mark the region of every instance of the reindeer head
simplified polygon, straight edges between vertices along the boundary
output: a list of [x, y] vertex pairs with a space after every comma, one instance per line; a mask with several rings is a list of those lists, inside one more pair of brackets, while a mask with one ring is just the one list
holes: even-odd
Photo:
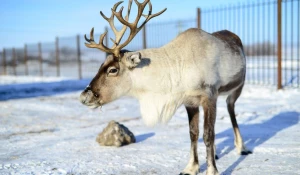
[[[150, 0], [146, 0], [142, 3], [140, 3], [136, 0], [134, 0], [138, 7], [138, 13], [136, 18], [133, 23], [128, 22], [132, 3], [132, 0], [129, 0], [127, 15], [124, 20], [122, 13], [124, 8], [122, 7], [119, 12], [116, 12], [117, 8], [123, 1], [116, 3], [112, 9], [112, 14], [110, 18], [106, 17], [102, 12], [100, 12], [101, 16], [108, 22], [115, 35], [115, 39], [110, 38], [114, 44], [111, 49], [103, 44], [103, 40], [107, 34], [107, 31], [100, 36], [100, 43], [95, 43], [93, 34], [95, 29], [93, 27], [90, 33], [90, 40], [85, 36], [86, 41], [85, 45], [90, 48], [96, 48], [110, 54], [101, 66], [97, 74], [86, 88], [80, 95], [80, 101], [84, 104], [93, 107], [97, 107], [112, 101], [126, 94], [131, 88], [131, 80], [129, 76], [129, 72], [133, 70], [141, 61], [141, 54], [138, 52], [129, 52], [120, 50], [131, 42], [131, 41], [136, 35], [144, 26], [149, 20], [161, 14], [167, 10], [165, 9], [155, 14], [152, 14], [152, 6]], [[119, 32], [114, 25], [114, 19], [115, 15], [123, 25], [122, 29]], [[120, 43], [123, 36], [128, 28], [130, 29], [129, 37], [124, 43]], [[144, 15], [143, 12], [147, 4], [149, 7], [149, 11], [148, 15]], [[145, 21], [138, 27], [138, 22], [142, 16], [145, 17]]]

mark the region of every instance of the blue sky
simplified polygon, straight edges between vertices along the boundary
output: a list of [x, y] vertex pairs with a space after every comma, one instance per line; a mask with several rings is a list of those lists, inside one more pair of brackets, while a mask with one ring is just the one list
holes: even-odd
[[[99, 12], [101, 9], [108, 17], [110, 14], [110, 8], [118, 1], [98, 0], [90, 0], [88, 1], [78, 0], [1, 0], [0, 11], [0, 19], [1, 23], [0, 28], [0, 48], [23, 47], [24, 43], [36, 43], [40, 41], [45, 42], [53, 42], [56, 36], [73, 36], [76, 34], [82, 34], [89, 33], [91, 27], [95, 27], [96, 32], [102, 32], [107, 23], [100, 17]], [[154, 21], [164, 21], [182, 19], [195, 18], [196, 12], [196, 7], [206, 8], [228, 4], [234, 4], [240, 2], [245, 2], [245, 0], [217, 0], [210, 1], [206, 0], [170, 0], [166, 1], [158, 0], [152, 0], [154, 13], [166, 7], [169, 9], [164, 14], [153, 20]], [[133, 8], [131, 14], [135, 14], [135, 8]], [[123, 3], [127, 8], [127, 0]]]

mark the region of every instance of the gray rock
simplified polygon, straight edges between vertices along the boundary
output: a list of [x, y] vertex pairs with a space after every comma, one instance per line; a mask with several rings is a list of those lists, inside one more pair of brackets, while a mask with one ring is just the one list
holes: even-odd
[[130, 144], [131, 143], [135, 143], [136, 140], [134, 135], [133, 134], [128, 128], [123, 125], [118, 123], [119, 122], [111, 121], [105, 129], [100, 133], [99, 134], [96, 140], [101, 146], [116, 146], [118, 147]]

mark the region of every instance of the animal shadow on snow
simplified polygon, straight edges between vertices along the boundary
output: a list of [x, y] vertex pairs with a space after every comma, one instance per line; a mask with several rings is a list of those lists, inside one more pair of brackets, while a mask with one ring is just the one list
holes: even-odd
[[[300, 113], [296, 112], [283, 112], [276, 115], [270, 119], [262, 122], [263, 123], [249, 124], [240, 124], [239, 126], [242, 137], [246, 146], [249, 150], [253, 151], [253, 154], [255, 154], [254, 148], [259, 146], [274, 136], [279, 132], [297, 124], [299, 120]], [[232, 151], [235, 151], [233, 130], [231, 127], [226, 130], [220, 133], [216, 133], [216, 139], [228, 138], [216, 145], [217, 153], [219, 159], [227, 154]], [[221, 174], [227, 174], [225, 175], [231, 174], [234, 169], [248, 156], [246, 155], [240, 155], [236, 161], [232, 165], [228, 165], [228, 168]], [[206, 169], [206, 162], [200, 166], [200, 172], [204, 172]], [[203, 139], [199, 139], [199, 142], [203, 142]], [[224, 149], [225, 151], [220, 152]]]
[[152, 132], [148, 133], [142, 134], [135, 136], [136, 140], [136, 143], [143, 142], [143, 141], [148, 139], [149, 138], [154, 136], [156, 134]]

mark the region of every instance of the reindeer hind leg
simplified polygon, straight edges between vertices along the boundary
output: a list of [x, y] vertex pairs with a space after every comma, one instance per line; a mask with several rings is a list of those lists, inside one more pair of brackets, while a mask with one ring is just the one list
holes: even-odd
[[236, 147], [239, 154], [243, 155], [247, 155], [253, 153], [247, 149], [244, 144], [242, 137], [240, 133], [239, 127], [237, 123], [235, 111], [235, 103], [236, 101], [239, 97], [242, 91], [243, 87], [243, 85], [242, 85], [239, 87], [228, 96], [226, 101], [227, 103], [227, 107], [230, 117], [234, 133], [235, 139], [234, 143]]

